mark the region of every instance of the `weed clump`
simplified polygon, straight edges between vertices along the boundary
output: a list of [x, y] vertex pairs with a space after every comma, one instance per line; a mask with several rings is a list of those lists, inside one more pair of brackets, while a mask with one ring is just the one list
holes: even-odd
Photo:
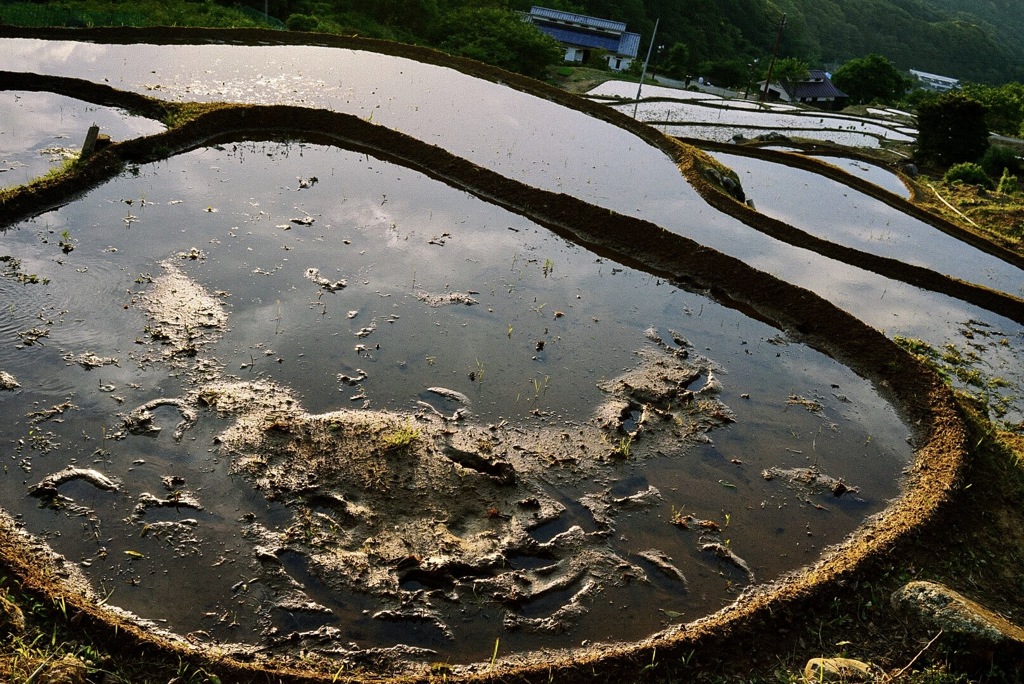
[[382, 438], [387, 447], [392, 449], [401, 450], [407, 449], [411, 446], [420, 438], [421, 432], [410, 423], [406, 423], [392, 432], [385, 434]]
[[997, 186], [997, 191], [1001, 194], [1007, 195], [1016, 194], [1020, 189], [1019, 181], [1017, 176], [1010, 174], [1009, 169], [1005, 168]]
[[979, 164], [971, 162], [965, 162], [952, 165], [944, 176], [944, 181], [951, 184], [958, 182], [969, 185], [983, 186], [987, 189], [993, 189], [993, 183], [984, 170]]

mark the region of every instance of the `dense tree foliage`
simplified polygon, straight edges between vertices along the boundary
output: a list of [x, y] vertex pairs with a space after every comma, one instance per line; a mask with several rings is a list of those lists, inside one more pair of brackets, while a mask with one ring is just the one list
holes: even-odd
[[530, 24], [523, 22], [517, 14], [509, 10], [497, 8], [477, 8], [467, 7], [448, 14], [438, 26], [435, 38], [436, 44], [442, 49], [450, 53], [468, 57], [537, 78], [543, 78], [548, 66], [558, 60], [562, 52], [557, 42]]
[[[901, 71], [912, 68], [980, 83], [1002, 83], [1024, 79], [1024, 2], [1013, 0], [686, 0], [538, 0], [537, 4], [621, 21], [648, 41], [658, 19], [657, 45], [665, 47], [655, 53], [657, 71], [707, 76], [725, 85], [740, 85], [747, 80], [746, 66], [759, 58], [762, 69], [768, 63], [777, 35], [781, 37], [778, 57], [799, 59], [811, 65], [834, 69], [844, 63], [871, 53], [882, 56]], [[450, 14], [469, 9], [497, 9], [527, 11], [533, 3], [529, 0], [269, 0], [272, 13], [284, 20], [294, 12], [334, 24], [350, 24], [361, 33], [436, 44], [437, 31]], [[679, 50], [668, 49], [677, 45], [685, 46], [685, 65]], [[261, 10], [263, 0], [244, 0], [249, 3]]]
[[684, 43], [676, 42], [668, 48], [664, 55], [659, 54], [659, 57], [663, 57], [660, 66], [660, 70], [672, 78], [682, 80], [690, 73], [690, 50]]
[[994, 132], [1009, 136], [1024, 135], [1024, 84], [1018, 83], [1009, 83], [999, 87], [969, 84], [964, 89], [965, 93], [985, 105], [988, 111], [987, 122], [990, 129]]
[[990, 178], [999, 178], [1005, 173], [1013, 175], [1020, 175], [1024, 170], [1024, 160], [1018, 157], [1015, 148], [1011, 147], [992, 144], [980, 159], [979, 164]]
[[835, 72], [832, 79], [834, 84], [848, 95], [852, 104], [878, 102], [890, 103], [902, 97], [912, 83], [909, 78], [882, 56], [874, 54], [848, 61]]
[[918, 108], [918, 134], [916, 154], [919, 159], [938, 163], [947, 166], [964, 162], [976, 162], [984, 155], [989, 146], [989, 132], [985, 119], [986, 107], [976, 100], [960, 92], [952, 91], [923, 103]]
[[774, 64], [772, 81], [786, 81], [794, 83], [808, 79], [810, 66], [806, 61], [791, 57], [780, 59]]

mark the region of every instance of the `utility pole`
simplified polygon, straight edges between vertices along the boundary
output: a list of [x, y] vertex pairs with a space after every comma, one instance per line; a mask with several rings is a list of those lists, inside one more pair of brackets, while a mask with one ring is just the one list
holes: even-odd
[[759, 102], [762, 103], [765, 101], [771, 83], [772, 77], [782, 33], [787, 23], [787, 18], [785, 12], [781, 20], [774, 46], [771, 59], [766, 78], [766, 82], [764, 87], [760, 93]]
[[634, 119], [636, 119], [639, 102], [641, 95], [642, 86], [646, 75], [649, 59], [650, 61], [651, 52], [654, 45], [660, 18], [657, 18], [647, 53], [643, 66], [641, 77], [637, 92], [633, 115]]

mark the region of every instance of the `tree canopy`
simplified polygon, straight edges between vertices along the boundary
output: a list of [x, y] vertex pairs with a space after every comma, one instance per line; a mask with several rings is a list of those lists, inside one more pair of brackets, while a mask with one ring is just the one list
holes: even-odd
[[436, 36], [438, 47], [450, 53], [475, 59], [536, 78], [544, 78], [547, 67], [561, 58], [562, 50], [554, 39], [544, 34], [531, 24], [524, 22], [516, 13], [506, 9], [485, 7], [467, 7], [448, 14], [438, 26]]
[[[899, 70], [917, 69], [973, 82], [995, 84], [1024, 80], [1024, 2], [1005, 0], [686, 0], [543, 0], [544, 6], [625, 22], [628, 30], [642, 35], [641, 55], [658, 19], [657, 45], [686, 47], [685, 66], [675, 59], [669, 65], [672, 72], [707, 76], [716, 71], [720, 78], [739, 76], [755, 59], [766, 65], [779, 35], [779, 58], [795, 58], [813, 65], [837, 65], [872, 54], [881, 55]], [[268, 0], [271, 13], [284, 21], [294, 14], [302, 15], [292, 24], [323, 29], [353, 30], [363, 34], [438, 45], [441, 37], [437, 30], [445, 22], [458, 22], [452, 15], [473, 10], [529, 11], [532, 0]], [[489, 56], [506, 50], [482, 44], [467, 50]], [[262, 12], [265, 0], [240, 0]], [[465, 38], [457, 42], [461, 49], [473, 42]], [[215, 0], [232, 6], [239, 0]]]
[[987, 107], [987, 122], [990, 129], [994, 132], [1010, 136], [1024, 135], [1024, 84], [1018, 83], [1010, 83], [997, 87], [974, 84], [969, 84], [964, 87], [964, 92]]
[[946, 166], [964, 162], [977, 162], [989, 147], [989, 132], [986, 122], [986, 108], [982, 103], [960, 92], [952, 91], [924, 102], [917, 108], [918, 134], [916, 154], [920, 160], [933, 161]]
[[808, 79], [810, 66], [806, 61], [792, 57], [788, 57], [778, 60], [775, 64], [773, 70], [773, 81], [778, 81], [799, 82]]
[[842, 65], [833, 75], [832, 82], [850, 97], [850, 102], [854, 104], [865, 104], [877, 101], [889, 103], [901, 97], [911, 85], [911, 80], [885, 58], [875, 53], [865, 57], [851, 60]]

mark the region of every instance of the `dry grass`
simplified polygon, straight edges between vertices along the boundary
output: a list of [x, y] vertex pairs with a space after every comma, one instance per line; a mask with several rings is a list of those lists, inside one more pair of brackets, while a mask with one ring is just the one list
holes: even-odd
[[1005, 194], [981, 189], [975, 186], [934, 181], [922, 176], [917, 180], [918, 188], [915, 199], [915, 203], [1010, 251], [1024, 257], [1024, 193]]

